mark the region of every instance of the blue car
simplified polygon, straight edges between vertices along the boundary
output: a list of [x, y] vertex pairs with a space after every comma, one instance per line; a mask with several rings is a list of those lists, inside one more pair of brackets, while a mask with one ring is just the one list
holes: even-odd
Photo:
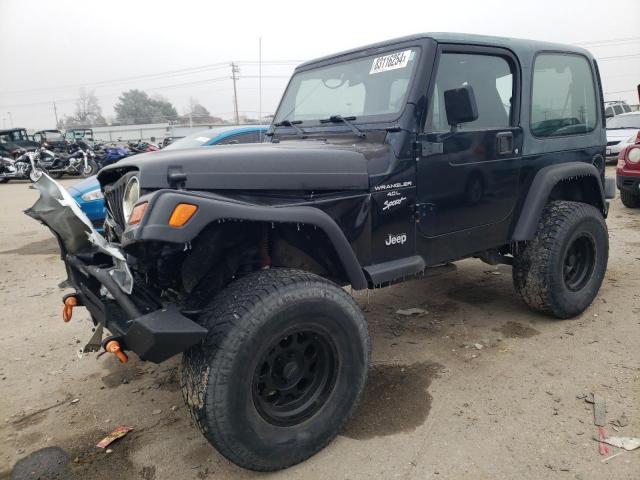
[[[240, 127], [235, 126], [227, 127], [218, 127], [195, 133], [177, 140], [166, 147], [162, 150], [172, 150], [217, 145], [261, 142], [269, 126], [261, 125]], [[101, 230], [106, 214], [104, 200], [96, 176], [91, 176], [67, 189], [97, 229]]]

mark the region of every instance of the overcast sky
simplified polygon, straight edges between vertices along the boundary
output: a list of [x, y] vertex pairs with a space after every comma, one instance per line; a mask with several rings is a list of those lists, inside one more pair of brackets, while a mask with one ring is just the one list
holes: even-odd
[[364, 44], [419, 32], [448, 31], [486, 34], [581, 44], [599, 58], [606, 99], [621, 99], [638, 104], [636, 86], [640, 81], [640, 0], [564, 1], [427, 1], [359, 2], [319, 0], [252, 2], [239, 1], [83, 0], [0, 0], [0, 121], [2, 126], [22, 126], [32, 129], [55, 128], [53, 101], [57, 105], [59, 117], [73, 113], [75, 99], [81, 86], [96, 92], [105, 117], [114, 117], [113, 107], [121, 91], [136, 88], [167, 97], [180, 113], [184, 113], [190, 97], [195, 97], [214, 115], [231, 118], [233, 109], [229, 61], [239, 62], [240, 78], [238, 85], [239, 109], [255, 117], [259, 108], [257, 82], [258, 38], [262, 38], [263, 77], [262, 110], [264, 114], [274, 112], [288, 77], [296, 63]]

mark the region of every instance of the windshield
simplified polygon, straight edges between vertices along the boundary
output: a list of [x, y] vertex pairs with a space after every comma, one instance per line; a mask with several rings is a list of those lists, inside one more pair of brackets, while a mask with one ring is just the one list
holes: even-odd
[[12, 131], [6, 132], [1, 135], [3, 143], [6, 143], [18, 141], [27, 141], [28, 137], [26, 131], [27, 130], [16, 130]]
[[635, 128], [640, 129], [640, 112], [635, 114], [628, 114], [616, 116], [609, 119], [608, 118], [606, 126], [608, 129]]
[[64, 138], [60, 132], [46, 131], [42, 133], [44, 137], [47, 141], [60, 141]]
[[358, 121], [372, 121], [391, 120], [397, 118], [406, 101], [406, 97], [413, 72], [418, 61], [419, 48], [415, 47], [409, 49], [388, 52], [382, 55], [370, 56], [301, 72], [294, 74], [277, 111], [274, 122], [290, 121], [315, 122], [336, 115], [347, 117], [356, 117]]
[[212, 139], [214, 135], [208, 131], [202, 131], [190, 135], [175, 141], [162, 150], [170, 150], [192, 148], [201, 146], [208, 142]]

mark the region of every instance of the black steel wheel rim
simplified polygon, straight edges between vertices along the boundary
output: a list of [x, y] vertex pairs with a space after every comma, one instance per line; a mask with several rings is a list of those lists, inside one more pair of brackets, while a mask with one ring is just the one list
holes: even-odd
[[298, 424], [311, 417], [325, 404], [335, 385], [338, 368], [338, 359], [334, 343], [326, 333], [315, 328], [305, 327], [290, 330], [272, 341], [257, 363], [253, 377], [252, 394], [255, 407], [263, 418], [271, 424], [281, 426], [290, 426]]
[[591, 278], [595, 266], [596, 252], [595, 245], [592, 238], [584, 234], [574, 238], [566, 252], [563, 264], [563, 275], [565, 286], [571, 291], [579, 291], [584, 288]]

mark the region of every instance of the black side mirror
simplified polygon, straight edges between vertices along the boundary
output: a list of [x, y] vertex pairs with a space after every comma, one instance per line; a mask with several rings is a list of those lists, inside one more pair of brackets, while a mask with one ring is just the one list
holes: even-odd
[[458, 124], [472, 122], [478, 118], [477, 104], [472, 86], [466, 85], [459, 88], [447, 90], [444, 93], [445, 109], [448, 123], [454, 130]]

